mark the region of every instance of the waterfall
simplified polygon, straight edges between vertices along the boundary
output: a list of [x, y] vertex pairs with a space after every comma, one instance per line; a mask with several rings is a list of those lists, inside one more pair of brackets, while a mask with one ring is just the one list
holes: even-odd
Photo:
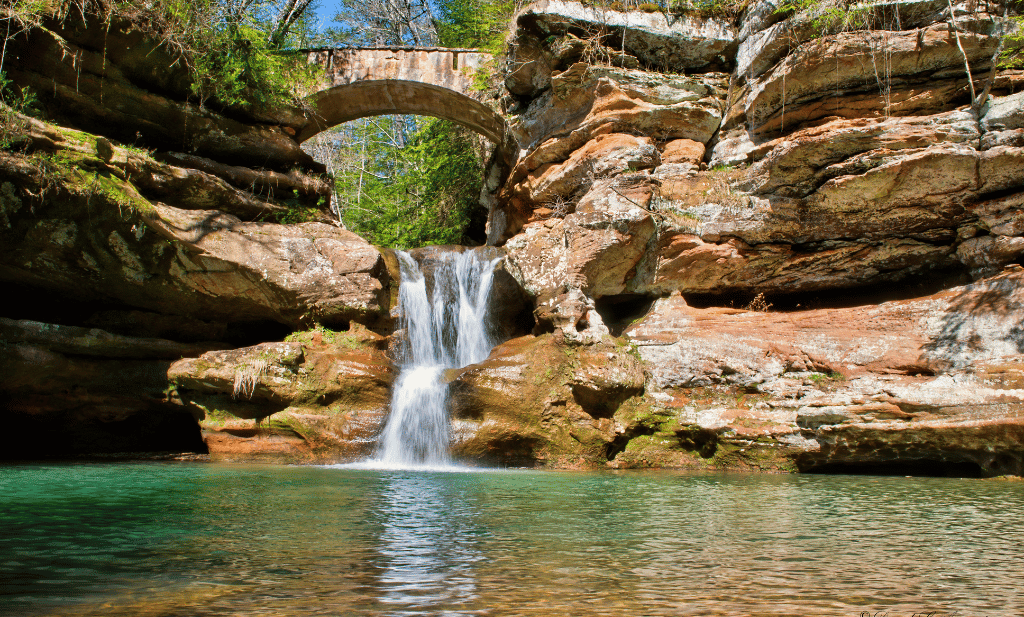
[[421, 266], [407, 252], [397, 251], [401, 269], [399, 301], [400, 326], [405, 332], [400, 370], [392, 395], [390, 415], [382, 433], [373, 463], [385, 467], [450, 466], [450, 425], [446, 407], [448, 388], [444, 373], [446, 369], [458, 368], [485, 360], [494, 344], [487, 307], [495, 266], [500, 259], [482, 259], [473, 251], [458, 253], [440, 253], [430, 259], [433, 269], [431, 286]]

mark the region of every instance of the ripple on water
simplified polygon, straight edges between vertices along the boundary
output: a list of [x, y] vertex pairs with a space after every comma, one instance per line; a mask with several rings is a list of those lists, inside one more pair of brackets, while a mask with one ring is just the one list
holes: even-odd
[[855, 615], [867, 610], [887, 610], [892, 617], [923, 611], [960, 611], [961, 615], [1011, 615], [1024, 613], [1017, 582], [1024, 487], [1021, 483], [944, 479], [658, 473], [501, 472], [455, 467], [430, 470], [280, 467], [148, 463], [96, 465], [19, 465], [0, 468], [0, 606], [17, 615]]

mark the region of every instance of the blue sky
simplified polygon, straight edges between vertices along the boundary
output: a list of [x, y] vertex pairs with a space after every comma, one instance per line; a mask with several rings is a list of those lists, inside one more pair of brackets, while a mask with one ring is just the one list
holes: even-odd
[[333, 17], [337, 10], [337, 4], [336, 0], [320, 0], [314, 4], [316, 4], [316, 13], [324, 26], [329, 26]]

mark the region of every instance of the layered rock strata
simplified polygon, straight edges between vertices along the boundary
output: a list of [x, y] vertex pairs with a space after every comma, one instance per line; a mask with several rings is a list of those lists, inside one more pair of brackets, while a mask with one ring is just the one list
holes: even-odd
[[[1002, 6], [923, 1], [859, 5], [845, 21], [820, 8], [782, 14], [769, 1], [749, 3], [736, 19], [607, 10], [554, 0], [532, 4], [519, 15], [504, 82], [511, 128], [523, 150], [502, 187], [492, 177], [489, 253], [505, 255], [492, 301], [508, 338], [484, 362], [449, 372], [455, 455], [466, 461], [500, 465], [830, 471], [990, 475], [1024, 473], [1024, 364], [1019, 263], [1024, 250], [1024, 107], [1020, 72], [990, 66], [1005, 29]], [[155, 436], [178, 434], [176, 443], [224, 457], [281, 457], [295, 461], [344, 461], [366, 456], [384, 419], [394, 367], [387, 354], [402, 336], [391, 313], [398, 270], [394, 257], [325, 222], [285, 225], [255, 220], [290, 208], [285, 196], [313, 209], [328, 188], [292, 138], [305, 120], [290, 112], [191, 108], [182, 73], [154, 74], [134, 52], [111, 50], [108, 66], [99, 62], [100, 39], [88, 28], [61, 25], [14, 44], [16, 81], [47, 89], [42, 103], [88, 134], [20, 118], [0, 161], [0, 278], [18, 292], [3, 307], [4, 418], [27, 431], [62, 425], [54, 450], [75, 453], [169, 446]], [[28, 57], [25, 45], [55, 50], [62, 38], [75, 52], [74, 72], [51, 57]], [[117, 45], [159, 53], [115, 26]], [[971, 83], [981, 93], [991, 76], [991, 100], [971, 107]], [[152, 152], [125, 148], [137, 134]], [[160, 109], [171, 130], [146, 115]], [[268, 155], [254, 163], [253, 143]]]
[[[812, 12], [764, 20], [754, 5], [740, 21], [732, 74], [709, 72], [712, 63], [688, 66], [686, 77], [584, 62], [564, 50], [566, 38], [586, 34], [610, 54], [632, 50], [607, 32], [608, 25], [640, 17], [567, 8], [571, 3], [538, 3], [520, 15], [516, 42], [526, 54], [505, 83], [518, 97], [515, 127], [526, 150], [505, 189], [505, 208], [492, 215], [492, 240], [507, 239], [511, 269], [537, 298], [556, 297], [572, 286], [592, 300], [620, 294], [663, 295], [672, 292], [751, 297], [860, 287], [904, 280], [920, 280], [953, 270], [991, 273], [1021, 255], [1020, 235], [995, 221], [1010, 218], [1024, 186], [1022, 151], [1015, 140], [1022, 111], [1018, 96], [996, 97], [977, 116], [959, 106], [965, 99], [942, 92], [941, 72], [966, 93], [965, 53], [980, 87], [998, 43], [999, 15], [955, 8], [953, 22], [933, 3], [873, 7], [880, 16], [900, 10], [902, 28], [846, 31], [824, 23]], [[914, 106], [896, 105], [894, 83], [911, 78], [924, 80]], [[701, 42], [718, 39], [681, 19], [672, 32]], [[1004, 94], [1014, 87], [1016, 72], [995, 72], [993, 93]], [[784, 107], [788, 121], [784, 127], [767, 124]], [[825, 28], [822, 36], [812, 37], [807, 23]], [[886, 75], [873, 72], [884, 56]], [[784, 46], [772, 33], [786, 32]], [[855, 103], [868, 97], [876, 108]], [[810, 58], [822, 58], [819, 72]]]
[[[839, 20], [822, 9], [782, 14], [769, 2], [752, 2], [735, 23], [676, 21], [665, 15], [598, 11], [571, 3], [539, 2], [520, 14], [507, 83], [524, 152], [504, 189], [504, 208], [491, 214], [491, 239], [506, 245], [509, 269], [534, 298], [537, 332], [549, 332], [570, 349], [599, 345], [621, 331], [638, 349], [646, 377], [640, 413], [614, 414], [616, 435], [586, 449], [590, 458], [621, 466], [837, 469], [919, 463], [937, 473], [1021, 473], [1020, 393], [1014, 379], [1024, 351], [1017, 332], [1016, 270], [1024, 245], [1019, 225], [1024, 191], [1024, 151], [1019, 136], [1023, 112], [1018, 71], [990, 68], [1005, 28], [1002, 8], [922, 1], [859, 6], [856, 20]], [[643, 55], [674, 36], [692, 41], [691, 50], [728, 49], [724, 62], [710, 57], [673, 68], [669, 55]], [[991, 99], [978, 110], [971, 107], [969, 79], [980, 93], [991, 74]], [[553, 452], [562, 440], [553, 428], [534, 452]], [[747, 309], [693, 307], [697, 306], [749, 304]], [[551, 414], [551, 404], [531, 416], [536, 421]], [[906, 298], [877, 306], [874, 299]], [[838, 308], [806, 310], [807, 304]]]
[[343, 334], [319, 329], [291, 336], [286, 342], [261, 344], [252, 347], [208, 352], [196, 358], [183, 358], [168, 368], [167, 376], [175, 388], [176, 401], [201, 419], [204, 441], [214, 458], [251, 457], [283, 458], [297, 462], [330, 462], [355, 460], [370, 455], [386, 415], [394, 369], [385, 354], [386, 339], [357, 325]]

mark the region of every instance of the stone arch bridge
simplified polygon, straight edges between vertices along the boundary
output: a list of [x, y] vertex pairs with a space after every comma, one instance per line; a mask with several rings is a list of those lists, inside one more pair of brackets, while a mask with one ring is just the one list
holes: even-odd
[[306, 50], [308, 62], [324, 67], [327, 87], [307, 98], [315, 112], [313, 119], [298, 135], [301, 142], [337, 124], [364, 117], [391, 114], [426, 115], [453, 121], [481, 134], [497, 146], [495, 160], [502, 161], [505, 173], [516, 160], [518, 146], [502, 116], [472, 96], [475, 75], [492, 59], [492, 55], [469, 49], [398, 47], [373, 47], [367, 48], [319, 49]]

